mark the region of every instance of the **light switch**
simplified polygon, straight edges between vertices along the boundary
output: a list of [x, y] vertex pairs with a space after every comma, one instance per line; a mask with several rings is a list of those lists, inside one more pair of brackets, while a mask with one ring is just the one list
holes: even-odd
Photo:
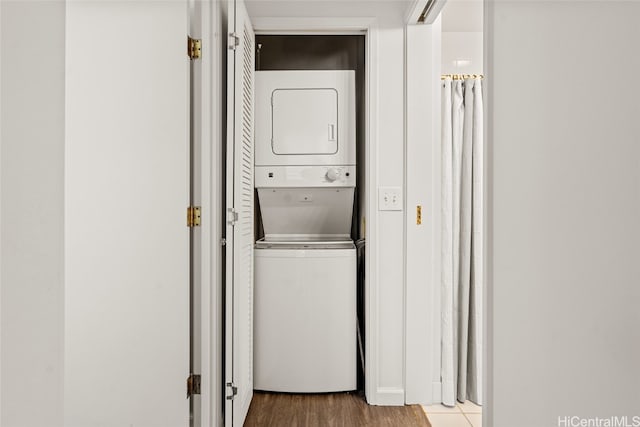
[[402, 187], [379, 187], [378, 202], [378, 209], [381, 211], [401, 211], [403, 207], [402, 194]]

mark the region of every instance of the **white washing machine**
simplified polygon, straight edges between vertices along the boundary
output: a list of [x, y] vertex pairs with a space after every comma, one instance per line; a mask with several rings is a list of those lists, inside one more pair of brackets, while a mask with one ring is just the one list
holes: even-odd
[[356, 180], [355, 147], [354, 75], [352, 71], [256, 71], [256, 141], [255, 180], [265, 238], [256, 243], [254, 294], [254, 388], [258, 390], [305, 393], [356, 390], [357, 372], [356, 250], [350, 236]]
[[356, 328], [356, 252], [352, 242], [320, 243], [306, 243], [258, 244], [255, 253], [256, 280], [255, 284], [254, 363], [254, 388], [260, 390], [301, 393], [346, 391], [356, 389], [357, 343]]

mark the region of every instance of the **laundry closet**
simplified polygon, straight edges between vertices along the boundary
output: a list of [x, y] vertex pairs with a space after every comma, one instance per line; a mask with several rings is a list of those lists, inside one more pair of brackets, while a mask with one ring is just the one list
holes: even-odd
[[364, 71], [364, 35], [257, 35], [255, 42], [255, 188], [254, 313], [254, 388], [258, 390], [293, 393], [307, 393], [352, 391], [362, 387], [364, 357], [362, 309], [364, 248], [363, 232], [365, 217], [359, 189], [364, 187], [363, 106]]
[[372, 126], [367, 83], [369, 73], [365, 57], [371, 49], [368, 21], [356, 22], [352, 28], [342, 29], [331, 20], [317, 21], [326, 29], [292, 31], [302, 20], [253, 20], [240, 2], [228, 18], [230, 34], [227, 56], [226, 136], [226, 186], [224, 374], [225, 419], [232, 418], [234, 424], [245, 419], [255, 391], [283, 393], [320, 393], [365, 391], [367, 348], [367, 331], [372, 301], [366, 299], [370, 265], [365, 238], [375, 238], [367, 228], [367, 219], [374, 221], [369, 163], [375, 151], [369, 149]]

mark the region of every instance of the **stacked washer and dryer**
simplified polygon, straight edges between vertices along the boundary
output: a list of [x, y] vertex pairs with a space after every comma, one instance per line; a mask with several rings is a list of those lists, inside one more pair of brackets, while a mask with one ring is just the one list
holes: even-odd
[[356, 249], [350, 236], [356, 183], [355, 80], [354, 71], [257, 71], [255, 93], [255, 181], [264, 236], [255, 243], [254, 388], [258, 390], [300, 393], [334, 392], [356, 389], [357, 366]]

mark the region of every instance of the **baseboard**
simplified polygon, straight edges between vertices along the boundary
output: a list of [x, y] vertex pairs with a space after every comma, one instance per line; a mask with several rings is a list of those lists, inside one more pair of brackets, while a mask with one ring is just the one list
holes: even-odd
[[405, 403], [405, 392], [403, 388], [387, 387], [379, 387], [376, 391], [375, 401], [369, 402], [370, 404], [380, 406], [403, 406]]

